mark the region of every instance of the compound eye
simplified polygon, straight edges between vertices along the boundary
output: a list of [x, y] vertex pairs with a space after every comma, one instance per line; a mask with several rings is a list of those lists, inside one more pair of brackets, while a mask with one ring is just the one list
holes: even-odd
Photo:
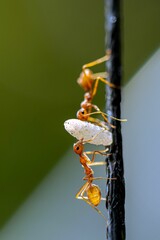
[[82, 143], [77, 142], [79, 143], [74, 144], [73, 149], [75, 153], [80, 155], [83, 151], [83, 147]]
[[81, 109], [80, 112], [81, 114], [86, 115], [87, 113], [88, 112], [84, 109]]
[[77, 118], [80, 120], [87, 120], [88, 118], [87, 111], [86, 110], [82, 108], [83, 109], [80, 109], [77, 113]]

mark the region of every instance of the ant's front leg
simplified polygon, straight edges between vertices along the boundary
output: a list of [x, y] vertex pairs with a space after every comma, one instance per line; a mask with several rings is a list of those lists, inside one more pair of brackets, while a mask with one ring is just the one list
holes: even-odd
[[84, 70], [91, 67], [95, 66], [109, 60], [110, 56], [110, 55], [109, 51], [106, 55], [96, 60], [91, 62], [84, 65], [83, 64], [82, 70]]
[[107, 80], [103, 78], [100, 76], [98, 76], [95, 81], [95, 82], [92, 93], [92, 98], [95, 96], [98, 88], [99, 81], [101, 81], [106, 84], [110, 87], [113, 88], [120, 89], [120, 86], [114, 85], [116, 84], [111, 83]]
[[99, 166], [106, 165], [106, 162], [94, 162], [95, 158], [96, 153], [97, 154], [100, 154], [104, 156], [108, 156], [112, 154], [110, 153], [105, 153], [110, 149], [107, 148], [103, 150], [89, 151], [85, 152], [86, 155], [92, 154], [92, 158], [90, 163], [87, 164], [90, 166]]

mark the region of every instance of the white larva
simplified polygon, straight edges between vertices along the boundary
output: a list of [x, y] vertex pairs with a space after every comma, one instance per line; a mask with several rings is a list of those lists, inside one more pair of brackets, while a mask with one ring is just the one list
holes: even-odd
[[89, 122], [83, 121], [76, 119], [69, 119], [64, 122], [64, 126], [67, 132], [79, 140], [80, 140], [83, 138], [84, 141], [90, 140], [92, 141], [89, 141], [90, 144], [101, 145], [107, 146], [112, 144], [112, 133], [106, 129]]

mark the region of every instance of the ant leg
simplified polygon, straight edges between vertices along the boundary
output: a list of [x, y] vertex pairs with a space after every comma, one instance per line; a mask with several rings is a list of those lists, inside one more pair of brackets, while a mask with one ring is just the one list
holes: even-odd
[[87, 181], [80, 189], [78, 193], [76, 194], [76, 198], [84, 201], [88, 204], [100, 214], [105, 220], [107, 223], [107, 219], [106, 218], [98, 208], [91, 203], [88, 199], [88, 197], [85, 197], [84, 194], [87, 190], [89, 186], [89, 184]]
[[[113, 128], [114, 128], [116, 127], [109, 122], [107, 117], [105, 117], [109, 115], [104, 113], [99, 109], [99, 107], [98, 106], [91, 103], [88, 103], [86, 110], [87, 112], [86, 114], [84, 110], [83, 109], [83, 108], [78, 111], [77, 114], [79, 115], [77, 115], [80, 120], [81, 120], [81, 117], [83, 121], [83, 119], [84, 119], [91, 122], [98, 124], [98, 125], [103, 127], [106, 128], [106, 125], [104, 124], [103, 123], [101, 120], [95, 118], [89, 117], [90, 115], [97, 114], [101, 114], [104, 120]], [[92, 107], [93, 108], [97, 111], [95, 112], [91, 112]], [[82, 117], [83, 116], [83, 118]]]
[[96, 73], [92, 73], [94, 74], [92, 75], [94, 80], [98, 79], [97, 78], [97, 77], [101, 77], [106, 79], [108, 76], [108, 72], [100, 72]]
[[94, 162], [95, 158], [95, 154], [100, 154], [106, 156], [108, 156], [112, 154], [110, 153], [105, 153], [110, 149], [107, 148], [103, 150], [90, 151], [84, 152], [86, 155], [90, 154], [94, 154], [92, 156], [91, 163], [87, 164], [91, 166], [95, 166], [98, 165], [96, 166], [101, 165], [106, 165], [106, 162]]
[[95, 154], [100, 154], [104, 156], [108, 156], [112, 154], [110, 153], [104, 153], [107, 152], [109, 149], [108, 148], [104, 150], [94, 151], [93, 152], [91, 151], [84, 152], [84, 154], [89, 155], [89, 154], [93, 154], [92, 158], [88, 164], [87, 162], [88, 166], [101, 166], [106, 165], [106, 162], [101, 162], [103, 161], [99, 162], [94, 162], [95, 158]]
[[[90, 115], [97, 114], [101, 114], [104, 120], [113, 128], [115, 128], [115, 126], [111, 124], [110, 123], [108, 120], [109, 119], [105, 116], [108, 116], [108, 114], [106, 114], [100, 110], [98, 106], [91, 103], [88, 103], [86, 108], [84, 109], [85, 108], [80, 109], [77, 113], [77, 117], [81, 120], [85, 120], [98, 124], [98, 125], [103, 127], [106, 128], [106, 126], [101, 120], [94, 118], [90, 117]], [[92, 108], [96, 110], [96, 112], [91, 112], [91, 110]]]
[[[94, 180], [117, 180], [117, 178], [113, 178], [99, 177], [91, 177], [93, 178], [89, 178], [89, 180], [93, 181]], [[84, 177], [83, 180], [88, 180], [88, 178], [89, 177]]]
[[[107, 115], [108, 117], [108, 115], [102, 112], [98, 107], [99, 106], [93, 105], [91, 106], [98, 112], [95, 112], [95, 113], [100, 114], [101, 114], [103, 118], [110, 126], [110, 127], [115, 128], [117, 128], [115, 126], [111, 124], [106, 116]], [[93, 114], [94, 114], [94, 113], [93, 111], [90, 115]]]
[[88, 163], [88, 166], [101, 166], [106, 165], [106, 162], [95, 162], [91, 163]]
[[[102, 154], [107, 155], [105, 154], [109, 149], [110, 148], [105, 148], [107, 149], [101, 150], [89, 151], [83, 152], [88, 155], [88, 154], [92, 154], [95, 155], [95, 154], [99, 154], [104, 155]], [[93, 157], [93, 156], [92, 155], [92, 157]], [[95, 157], [95, 156], [94, 155], [94, 157]]]
[[90, 180], [117, 180], [117, 178], [113, 178], [99, 177], [92, 177], [94, 178], [90, 178]]
[[[117, 128], [109, 122], [107, 117], [105, 116], [108, 116], [113, 119], [117, 121], [125, 122], [128, 120], [126, 119], [122, 119], [116, 118], [112, 116], [110, 116], [107, 114], [101, 111], [100, 110], [96, 105], [92, 105], [92, 107], [98, 111], [94, 112], [93, 112], [85, 114], [87, 116], [93, 115], [96, 114], [101, 114], [104, 119], [112, 128]], [[97, 121], [97, 119], [89, 117], [88, 120], [91, 119], [89, 120], [96, 123]], [[98, 118], [98, 123], [101, 124], [101, 123], [103, 124]]]
[[107, 54], [106, 55], [96, 60], [91, 62], [84, 65], [83, 64], [82, 70], [86, 69], [87, 68], [92, 67], [96, 65], [100, 64], [108, 60], [109, 60], [110, 56], [111, 55]]
[[89, 182], [86, 182], [80, 189], [76, 195], [75, 197], [78, 199], [82, 199], [81, 195], [84, 194], [84, 193], [87, 189], [89, 185]]
[[86, 115], [91, 116], [89, 115], [98, 114], [103, 114], [104, 115], [104, 119], [106, 120], [106, 116], [108, 116], [113, 119], [118, 121], [125, 122], [128, 120], [126, 119], [121, 119], [111, 116], [108, 114], [101, 111], [98, 106], [91, 103], [89, 103], [88, 106], [89, 108], [93, 108], [97, 111], [95, 112], [93, 112], [85, 114]]
[[88, 204], [95, 210], [104, 218], [107, 223], [108, 223], [108, 220], [107, 219], [98, 208], [91, 203], [88, 199], [82, 196], [81, 197], [82, 201], [83, 200]]
[[[104, 120], [113, 128], [114, 128], [116, 127], [109, 122], [107, 117], [105, 117], [110, 115], [106, 114], [100, 110], [98, 106], [93, 104], [89, 102], [90, 103], [88, 103], [80, 109], [77, 113], [77, 117], [79, 120], [92, 122], [100, 126], [105, 128], [105, 129], [109, 130], [109, 129], [104, 123], [103, 121], [102, 123], [102, 120], [95, 118], [90, 117], [91, 115], [96, 114], [101, 114]], [[93, 107], [96, 111], [97, 112], [91, 112], [92, 110]], [[121, 119], [117, 119], [117, 120], [122, 121], [126, 121], [126, 119], [122, 120]], [[114, 119], [115, 119], [117, 118], [111, 117]]]
[[93, 98], [96, 94], [99, 82], [100, 81], [101, 81], [106, 84], [112, 88], [115, 88], [120, 89], [120, 86], [114, 85], [116, 84], [111, 83], [105, 79], [100, 76], [99, 75], [96, 79], [93, 90], [92, 97]]
[[[100, 120], [96, 118], [88, 117], [87, 121], [94, 123], [101, 127], [106, 128], [104, 129], [109, 130], [109, 128]], [[110, 124], [108, 120], [103, 113], [104, 112], [94, 112], [86, 114], [86, 117], [88, 115], [89, 116], [95, 114], [101, 114], [106, 122], [113, 128], [115, 128], [115, 126], [114, 126], [111, 124]]]
[[[98, 108], [96, 105], [91, 106], [97, 110], [96, 112], [92, 112], [85, 115], [101, 114], [105, 115], [103, 116], [108, 116], [113, 119], [121, 122], [127, 122], [127, 119], [121, 119], [111, 116], [108, 114], [101, 111], [100, 112], [100, 108], [98, 112]], [[97, 108], [97, 109], [95, 108], [96, 106]]]

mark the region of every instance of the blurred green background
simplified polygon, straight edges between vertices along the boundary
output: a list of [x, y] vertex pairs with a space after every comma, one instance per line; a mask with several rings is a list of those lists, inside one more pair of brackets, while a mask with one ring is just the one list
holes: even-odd
[[[104, 55], [105, 50], [104, 43], [104, 6], [103, 1], [92, 0], [84, 1], [86, 0], [77, 1], [71, 0], [67, 1], [49, 0], [42, 1], [30, 0], [0, 1], [0, 28], [1, 32], [0, 43], [0, 96], [1, 108], [0, 127], [0, 189], [1, 193], [0, 202], [0, 225], [1, 227], [26, 198], [31, 193], [44, 177], [54, 166], [70, 145], [73, 140], [64, 130], [63, 123], [67, 118], [74, 118], [76, 113], [83, 98], [83, 92], [77, 84], [76, 80], [81, 70], [81, 66], [86, 63]], [[160, 41], [159, 16], [160, 2], [155, 0], [151, 2], [148, 0], [136, 1], [124, 1], [123, 10], [124, 14], [123, 21], [124, 21], [123, 32], [124, 37], [123, 42], [124, 82], [126, 82], [144, 62], [159, 46]], [[104, 106], [102, 93], [96, 97], [96, 101], [97, 105]], [[103, 64], [100, 71], [104, 71]]]

